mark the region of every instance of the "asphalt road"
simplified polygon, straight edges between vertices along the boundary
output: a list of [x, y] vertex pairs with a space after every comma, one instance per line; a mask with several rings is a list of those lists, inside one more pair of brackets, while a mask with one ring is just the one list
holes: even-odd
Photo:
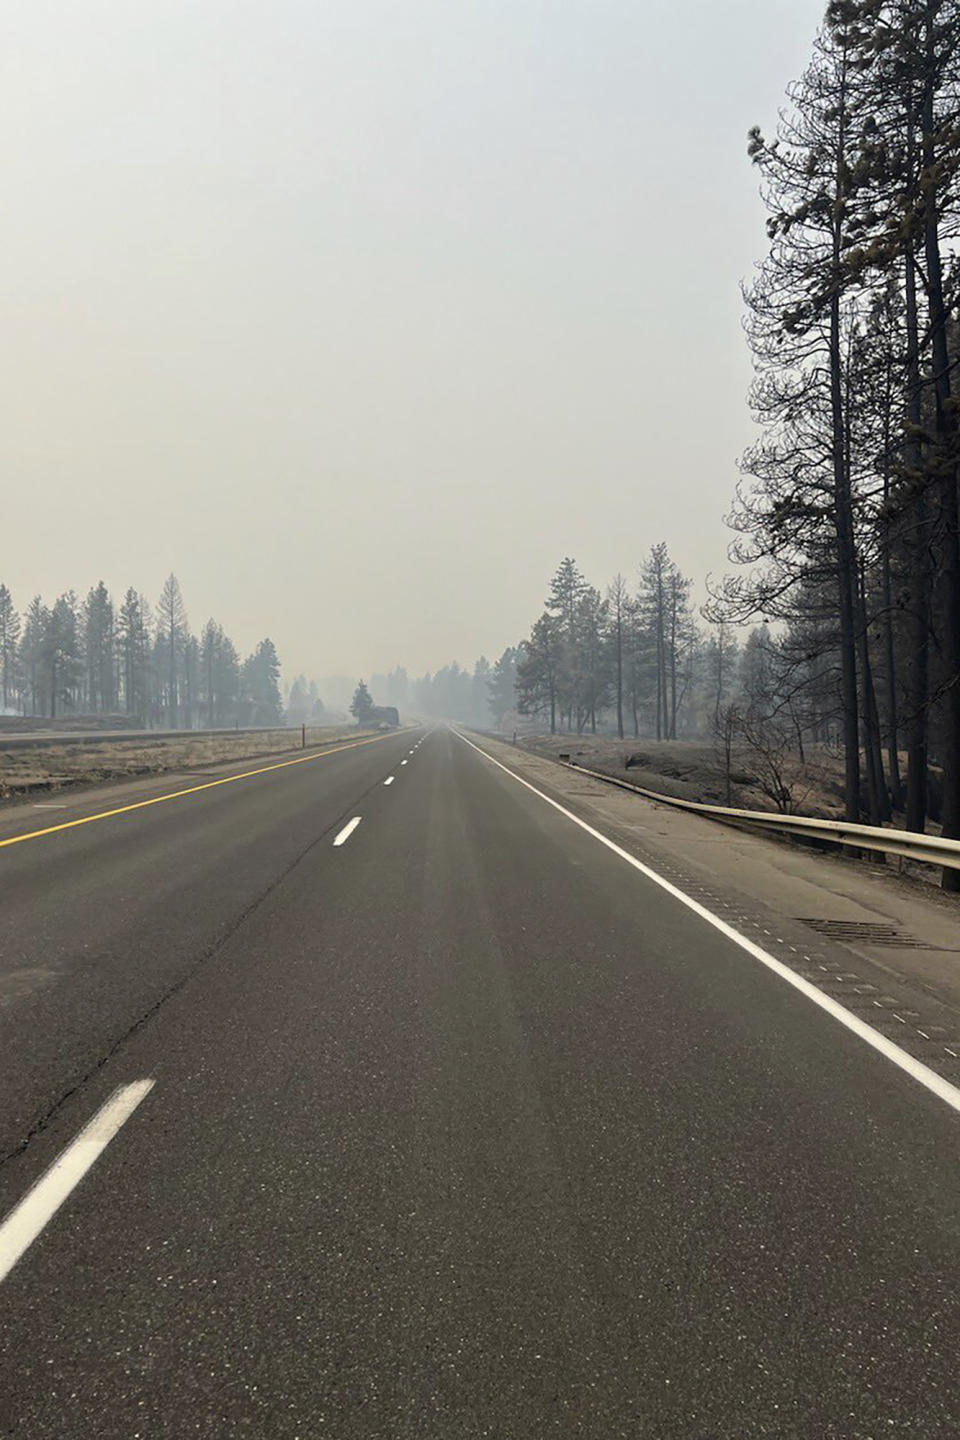
[[[31, 1214], [68, 1170], [102, 1151], [0, 1283], [0, 1434], [7, 1440], [207, 1436], [320, 1437], [680, 1437], [684, 1440], [903, 1436], [923, 1440], [960, 1435], [960, 1224], [956, 1194], [957, 1112], [696, 914], [449, 730], [403, 733], [4, 847], [24, 831], [96, 814], [103, 796], [76, 797], [63, 813], [8, 816], [0, 826], [0, 1209]], [[116, 1090], [146, 1080], [111, 1139], [105, 1121], [71, 1144]]]

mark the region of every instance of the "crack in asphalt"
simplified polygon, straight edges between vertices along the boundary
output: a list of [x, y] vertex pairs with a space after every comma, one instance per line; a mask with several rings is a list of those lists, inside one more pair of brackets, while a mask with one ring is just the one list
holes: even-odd
[[260, 907], [310, 854], [333, 832], [342, 825], [346, 816], [356, 811], [356, 806], [383, 785], [381, 775], [371, 784], [301, 850], [291, 861], [229, 924], [222, 934], [195, 959], [188, 969], [130, 1024], [82, 1074], [74, 1078], [35, 1120], [15, 1143], [0, 1151], [0, 1171], [13, 1160], [23, 1154], [34, 1140], [44, 1132], [68, 1102], [106, 1067], [127, 1042], [131, 1039], [218, 954]]

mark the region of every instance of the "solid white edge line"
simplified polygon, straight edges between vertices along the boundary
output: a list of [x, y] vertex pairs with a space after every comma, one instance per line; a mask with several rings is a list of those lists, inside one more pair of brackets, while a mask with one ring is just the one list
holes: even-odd
[[391, 775], [383, 782], [384, 786], [390, 786], [394, 781], [395, 777]]
[[0, 1283], [4, 1279], [51, 1219], [127, 1120], [154, 1086], [154, 1079], [144, 1079], [118, 1088], [8, 1215], [0, 1227]]
[[334, 847], [342, 846], [350, 837], [359, 825], [362, 817], [356, 816], [350, 820], [344, 828], [338, 833], [333, 842]]
[[606, 836], [476, 745], [455, 729], [454, 734], [488, 761], [563, 815], [764, 965], [955, 1111], [960, 1113], [960, 1090], [809, 982]]

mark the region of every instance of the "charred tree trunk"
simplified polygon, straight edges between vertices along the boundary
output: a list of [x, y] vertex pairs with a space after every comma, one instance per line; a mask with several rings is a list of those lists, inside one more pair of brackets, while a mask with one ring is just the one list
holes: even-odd
[[[907, 351], [906, 440], [905, 453], [908, 493], [905, 529], [905, 548], [908, 561], [909, 582], [907, 620], [908, 658], [905, 675], [906, 718], [905, 731], [907, 754], [906, 829], [918, 833], [925, 832], [928, 798], [928, 778], [930, 602], [932, 580], [928, 508], [921, 441], [922, 411], [916, 265], [909, 247], [905, 259], [905, 314]], [[912, 149], [912, 132], [908, 139], [908, 149]]]
[[861, 568], [859, 595], [858, 647], [860, 657], [861, 687], [863, 710], [863, 735], [867, 775], [869, 820], [871, 824], [880, 825], [891, 816], [884, 778], [881, 737], [870, 654], [863, 572]]
[[881, 582], [882, 591], [884, 655], [887, 683], [887, 704], [886, 709], [889, 791], [892, 808], [899, 810], [904, 802], [899, 759], [899, 720], [898, 713], [896, 651], [893, 616], [892, 549], [894, 534], [891, 518], [891, 463], [893, 440], [893, 417], [894, 389], [892, 367], [889, 357], [886, 367], [883, 418], [883, 515]]
[[617, 714], [618, 736], [621, 741], [624, 737], [623, 702], [623, 652], [622, 619], [618, 613], [617, 622]]
[[[845, 761], [845, 819], [856, 822], [860, 817], [860, 758], [859, 713], [856, 656], [856, 556], [849, 474], [846, 459], [840, 331], [840, 297], [836, 293], [831, 300], [830, 331], [830, 352], [834, 509], [839, 621], [839, 642], [841, 665], [841, 704]], [[837, 245], [839, 260], [839, 231]]]
[[[950, 362], [942, 275], [936, 171], [936, 122], [934, 110], [936, 6], [927, 6], [926, 31], [927, 70], [924, 83], [922, 113], [924, 188], [924, 248], [927, 276], [929, 323], [932, 352], [936, 434], [938, 443], [937, 522], [940, 569], [941, 635], [946, 676], [942, 833], [947, 838], [960, 838], [960, 544], [954, 416], [951, 403]], [[960, 891], [960, 872], [944, 868], [942, 883], [945, 890]]]
[[833, 282], [829, 308], [829, 356], [834, 525], [835, 529], [841, 672], [841, 703], [845, 765], [845, 819], [856, 822], [860, 817], [860, 746], [856, 651], [857, 571], [850, 470], [847, 461], [844, 373], [841, 338], [840, 276], [843, 233], [844, 200], [848, 187], [846, 168], [846, 97], [839, 102], [832, 237]]

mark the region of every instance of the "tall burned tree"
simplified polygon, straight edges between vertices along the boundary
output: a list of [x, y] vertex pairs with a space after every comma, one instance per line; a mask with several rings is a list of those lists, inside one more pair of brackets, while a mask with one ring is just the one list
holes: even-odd
[[589, 588], [585, 579], [574, 560], [568, 556], [563, 559], [552, 579], [545, 605], [546, 612], [554, 622], [551, 631], [554, 696], [554, 705], [569, 729], [573, 729], [575, 717], [582, 703], [582, 677], [578, 651], [582, 601]]
[[681, 665], [689, 654], [694, 635], [689, 608], [690, 581], [682, 575], [677, 565], [671, 561], [667, 596], [668, 612], [668, 656], [670, 689], [668, 738], [676, 740], [679, 708], [682, 697]]
[[112, 711], [116, 706], [115, 633], [115, 619], [113, 603], [102, 579], [88, 593], [83, 609], [84, 649], [87, 701], [90, 710], [95, 713]]
[[608, 623], [609, 642], [613, 655], [613, 669], [616, 699], [617, 732], [620, 739], [624, 739], [624, 693], [625, 655], [628, 630], [630, 595], [624, 576], [618, 573], [607, 591]]
[[649, 556], [641, 568], [641, 582], [639, 596], [644, 623], [651, 640], [656, 680], [655, 734], [658, 741], [667, 737], [669, 726], [667, 707], [668, 683], [667, 640], [669, 617], [670, 564], [666, 543], [660, 542], [651, 547]]
[[273, 725], [281, 723], [283, 712], [279, 683], [280, 663], [273, 641], [268, 638], [260, 641], [252, 655], [244, 661], [241, 673], [242, 696], [251, 708], [251, 723], [258, 725]]
[[592, 733], [596, 733], [598, 713], [605, 709], [609, 701], [611, 676], [606, 635], [608, 614], [607, 603], [595, 587], [587, 585], [577, 605], [573, 650], [568, 659], [575, 697], [575, 714], [577, 731], [581, 734], [589, 722]]
[[169, 728], [174, 729], [178, 728], [179, 715], [178, 700], [180, 665], [188, 632], [187, 617], [179, 583], [172, 572], [165, 581], [157, 607], [157, 637], [163, 646], [167, 681], [166, 707]]
[[753, 409], [766, 433], [744, 458], [745, 481], [730, 521], [742, 538], [733, 547], [734, 558], [752, 568], [726, 584], [722, 604], [713, 604], [711, 617], [745, 621], [756, 616], [796, 619], [804, 583], [832, 583], [837, 616], [836, 641], [845, 766], [845, 814], [851, 821], [860, 817], [860, 712], [857, 679], [858, 581], [854, 505], [847, 430], [846, 354], [851, 320], [845, 305], [844, 253], [847, 247], [853, 185], [851, 163], [859, 83], [848, 16], [836, 14], [818, 36], [813, 64], [790, 94], [791, 111], [782, 118], [776, 139], [768, 143], [757, 128], [751, 133], [750, 154], [762, 176], [770, 250], [745, 295], [757, 375], [752, 394]]
[[[892, 6], [869, 0], [856, 5], [858, 63], [867, 79], [868, 107], [858, 144], [855, 179], [866, 204], [861, 207], [862, 233], [845, 258], [853, 282], [878, 287], [884, 294], [883, 308], [873, 300], [873, 340], [899, 390], [899, 414], [887, 437], [883, 462], [890, 473], [883, 514], [883, 564], [891, 566], [897, 552], [902, 562], [900, 579], [892, 600], [903, 625], [906, 651], [903, 667], [904, 733], [907, 751], [906, 822], [909, 829], [924, 830], [927, 812], [934, 539], [930, 467], [934, 439], [928, 424], [929, 340], [923, 279], [921, 62], [916, 27], [925, 6], [912, 0]], [[891, 324], [900, 297], [903, 322]]]
[[211, 617], [204, 626], [201, 637], [201, 660], [206, 708], [206, 719], [208, 727], [212, 729], [216, 726], [218, 717], [218, 685], [219, 655], [224, 637], [222, 629]]
[[39, 651], [49, 715], [53, 718], [76, 707], [76, 700], [82, 678], [82, 661], [79, 633], [77, 597], [71, 590], [60, 595], [51, 610], [45, 612], [45, 621], [39, 643]]
[[24, 682], [23, 707], [25, 713], [37, 714], [45, 712], [48, 705], [44, 680], [43, 654], [44, 640], [50, 621], [50, 612], [38, 594], [32, 599], [26, 613], [20, 641], [20, 666]]
[[124, 706], [127, 715], [136, 716], [146, 722], [149, 705], [148, 682], [149, 621], [144, 600], [131, 586], [126, 592], [118, 614], [118, 643], [120, 653]]
[[[952, 258], [960, 226], [960, 0], [831, 0], [810, 68], [790, 94], [791, 108], [772, 142], [753, 131], [750, 152], [762, 173], [770, 250], [748, 292], [750, 336], [758, 368], [753, 407], [766, 433], [744, 458], [745, 476], [731, 520], [740, 535], [733, 556], [753, 567], [715, 595], [711, 618], [745, 619], [764, 614], [787, 624], [781, 654], [794, 680], [819, 693], [813, 729], [820, 732], [827, 717], [821, 685], [835, 665], [846, 769], [846, 811], [851, 820], [860, 813], [862, 759], [868, 813], [877, 822], [901, 799], [900, 736], [907, 742], [906, 824], [922, 831], [926, 822], [928, 756], [943, 766], [943, 833], [960, 836], [960, 449], [955, 372], [960, 352], [955, 316], [960, 272]], [[943, 882], [953, 889], [960, 879], [951, 871]]]
[[[864, 217], [862, 242], [847, 259], [862, 283], [879, 280], [903, 286], [903, 342], [896, 356], [903, 384], [903, 424], [899, 474], [890, 491], [888, 512], [895, 520], [906, 560], [902, 598], [910, 632], [905, 693], [908, 750], [907, 821], [909, 828], [923, 829], [927, 810], [927, 761], [931, 716], [936, 720], [936, 751], [943, 767], [943, 834], [960, 836], [960, 510], [958, 506], [958, 432], [954, 372], [959, 357], [955, 325], [950, 319], [957, 297], [955, 268], [945, 262], [960, 226], [960, 9], [957, 0], [849, 0], [858, 63], [868, 79], [872, 123], [862, 142], [856, 178], [871, 201]], [[960, 885], [956, 872], [944, 873], [948, 889]]]
[[18, 647], [21, 631], [21, 620], [16, 610], [10, 590], [5, 584], [0, 584], [0, 695], [4, 711], [11, 706], [14, 698], [17, 675], [17, 659]]
[[670, 557], [666, 544], [660, 541], [651, 547], [649, 555], [641, 567], [638, 603], [655, 676], [655, 733], [657, 739], [676, 739], [681, 691], [680, 670], [683, 657], [692, 637], [692, 621], [689, 611], [690, 584]]
[[558, 704], [563, 639], [559, 619], [545, 612], [534, 625], [517, 664], [515, 681], [518, 713], [527, 715], [548, 714], [551, 733], [557, 730]]
[[513, 709], [516, 703], [515, 690], [518, 664], [522, 656], [522, 647], [507, 647], [493, 666], [487, 679], [488, 703], [489, 709], [495, 724], [500, 724], [509, 711]]

